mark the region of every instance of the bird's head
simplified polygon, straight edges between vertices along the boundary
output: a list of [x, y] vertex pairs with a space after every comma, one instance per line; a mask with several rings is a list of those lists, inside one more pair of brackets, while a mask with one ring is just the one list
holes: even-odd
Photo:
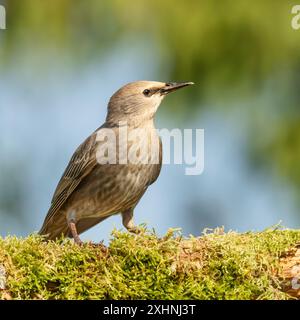
[[169, 83], [150, 81], [138, 81], [127, 84], [114, 93], [109, 102], [108, 106], [107, 123], [116, 124], [121, 121], [134, 122], [138, 124], [148, 120], [152, 119], [161, 102], [166, 95], [179, 89], [194, 84], [191, 82], [167, 82]]

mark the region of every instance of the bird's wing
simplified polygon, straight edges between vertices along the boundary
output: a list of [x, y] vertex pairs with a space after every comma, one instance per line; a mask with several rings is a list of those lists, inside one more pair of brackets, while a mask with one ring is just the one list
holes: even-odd
[[97, 164], [95, 152], [96, 148], [96, 130], [92, 135], [85, 140], [77, 149], [73, 155], [58, 184], [51, 202], [51, 206], [48, 212], [43, 225], [41, 232], [42, 234], [45, 228], [52, 218], [59, 210], [69, 197], [74, 191], [80, 183], [84, 177], [86, 177], [93, 169]]

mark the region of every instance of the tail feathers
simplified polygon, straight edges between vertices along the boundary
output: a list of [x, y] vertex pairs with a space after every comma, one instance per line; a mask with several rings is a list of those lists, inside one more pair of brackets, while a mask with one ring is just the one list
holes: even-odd
[[39, 232], [40, 235], [45, 235], [47, 240], [54, 240], [59, 238], [63, 236], [66, 237], [71, 237], [71, 233], [67, 223], [67, 221], [64, 215], [59, 215], [61, 216], [56, 216], [54, 220], [53, 218], [52, 221], [45, 221], [40, 231]]
[[[53, 240], [63, 237], [61, 236], [68, 237], [72, 237], [72, 235], [67, 222], [65, 215], [60, 215], [59, 217], [55, 217], [55, 221], [50, 221], [44, 222], [44, 224], [39, 232], [40, 235], [45, 235], [47, 240]], [[91, 218], [88, 218], [79, 220], [76, 224], [77, 233], [80, 234], [84, 232], [99, 223], [107, 218], [107, 216], [103, 217]]]

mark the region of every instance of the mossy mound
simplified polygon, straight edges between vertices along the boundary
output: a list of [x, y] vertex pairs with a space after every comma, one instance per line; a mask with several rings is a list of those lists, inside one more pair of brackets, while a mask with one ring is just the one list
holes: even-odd
[[290, 299], [289, 295], [282, 291], [281, 284], [279, 257], [300, 241], [300, 231], [290, 230], [267, 230], [257, 233], [249, 232], [241, 234], [233, 232], [225, 233], [219, 228], [198, 237], [183, 238], [176, 230], [171, 230], [162, 238], [157, 237], [154, 233], [144, 230], [141, 235], [135, 236], [126, 232], [114, 231], [107, 252], [100, 246], [88, 244], [79, 247], [66, 238], [55, 242], [45, 242], [41, 237], [34, 235], [21, 239], [14, 237], [0, 238], [0, 265], [2, 269], [2, 283], [6, 282], [4, 290], [0, 290], [0, 298], [23, 299]]

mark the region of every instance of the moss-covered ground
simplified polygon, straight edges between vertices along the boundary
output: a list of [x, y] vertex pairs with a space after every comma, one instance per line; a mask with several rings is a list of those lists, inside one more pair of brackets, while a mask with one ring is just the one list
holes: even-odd
[[176, 230], [171, 230], [161, 239], [153, 232], [145, 230], [139, 236], [114, 230], [107, 252], [100, 246], [87, 243], [82, 246], [75, 245], [72, 240], [64, 239], [54, 242], [46, 242], [39, 236], [33, 235], [23, 239], [15, 237], [0, 238], [0, 281], [5, 288], [0, 289], [0, 298], [5, 299], [289, 299], [288, 295], [281, 290], [279, 257], [300, 241], [300, 231], [275, 229], [256, 233], [250, 232], [241, 234], [233, 232], [224, 233], [221, 228], [205, 233], [200, 237], [183, 238]]

